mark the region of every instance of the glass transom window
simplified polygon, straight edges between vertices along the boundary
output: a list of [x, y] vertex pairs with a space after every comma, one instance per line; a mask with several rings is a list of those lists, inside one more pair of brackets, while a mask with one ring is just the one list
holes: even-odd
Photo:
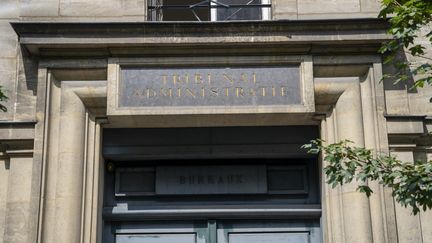
[[148, 19], [151, 21], [224, 21], [247, 20], [266, 20], [270, 19], [270, 15], [271, 7], [270, 0], [190, 0], [149, 0], [148, 9]]

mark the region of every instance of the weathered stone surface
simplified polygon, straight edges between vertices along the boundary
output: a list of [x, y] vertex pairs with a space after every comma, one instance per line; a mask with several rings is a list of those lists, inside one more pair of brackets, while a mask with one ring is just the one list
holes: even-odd
[[337, 13], [313, 13], [303, 14], [299, 13], [298, 15], [298, 19], [301, 20], [312, 20], [317, 19], [315, 20], [324, 19], [347, 19], [368, 18], [376, 18], [376, 13], [360, 12], [347, 13], [345, 12], [341, 12]]
[[28, 221], [30, 204], [30, 200], [32, 161], [32, 157], [26, 157], [22, 158], [18, 157], [14, 157], [10, 159], [10, 168], [8, 194], [7, 203], [6, 222], [4, 236], [5, 242], [26, 243], [28, 236]]
[[31, 16], [45, 16], [43, 17], [50, 16], [58, 16], [59, 14], [59, 0], [20, 0], [20, 17]]
[[0, 19], [5, 19], [18, 18], [19, 16], [19, 1], [17, 0], [4, 0], [0, 1]]
[[394, 118], [388, 117], [387, 120], [387, 130], [388, 134], [422, 134], [425, 132], [424, 128], [423, 119], [414, 119]]
[[10, 19], [6, 19], [4, 20], [0, 20], [0, 58], [14, 58], [16, 57], [17, 45], [17, 37], [15, 33], [11, 27], [9, 23]]
[[0, 69], [0, 86], [2, 86], [2, 89], [6, 96], [9, 98], [7, 102], [2, 102], [3, 105], [7, 107], [8, 111], [6, 112], [0, 112], [0, 120], [11, 120], [13, 117], [15, 98], [16, 93], [15, 90], [15, 86], [16, 74], [15, 70], [16, 68], [15, 59], [11, 58], [5, 59], [0, 59], [0, 65], [2, 66]]
[[426, 211], [428, 212], [423, 212], [420, 214], [421, 226], [423, 241], [424, 242], [432, 242], [432, 212], [430, 211]]
[[29, 202], [11, 202], [7, 204], [7, 212], [5, 220], [7, 223], [4, 235], [4, 242], [25, 243], [27, 240], [27, 228], [28, 230], [27, 221], [29, 205]]
[[316, 0], [302, 0], [298, 2], [298, 14], [304, 14], [327, 13], [343, 13], [360, 12], [360, 4], [359, 0], [330, 0], [326, 1]]
[[60, 16], [90, 16], [94, 17], [103, 16], [111, 16], [109, 17], [117, 16], [140, 15], [144, 16], [145, 13], [144, 8], [144, 0], [120, 0], [122, 1], [114, 0], [95, 0], [91, 1], [83, 0], [60, 0]]
[[272, 15], [273, 19], [297, 19], [297, 1], [295, 0], [276, 0], [272, 1], [273, 10]]
[[378, 13], [381, 7], [381, 1], [379, 0], [360, 0], [361, 12], [372, 12], [377, 14], [378, 16]]
[[15, 120], [23, 121], [34, 120], [35, 118], [36, 97], [37, 93], [37, 60], [29, 57], [20, 55], [18, 61], [18, 67], [17, 94], [14, 119]]
[[410, 110], [410, 114], [417, 115], [432, 114], [432, 86], [427, 86], [424, 88], [420, 88], [414, 93], [409, 93], [408, 95], [408, 99]]
[[3, 237], [5, 226], [6, 213], [7, 193], [8, 190], [9, 168], [10, 165], [8, 160], [4, 158], [0, 158], [0, 242], [3, 243]]

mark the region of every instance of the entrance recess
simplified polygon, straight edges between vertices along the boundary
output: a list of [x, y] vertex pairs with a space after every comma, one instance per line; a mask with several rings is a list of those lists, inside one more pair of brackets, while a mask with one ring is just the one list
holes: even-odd
[[321, 211], [318, 183], [317, 160], [300, 149], [301, 144], [317, 137], [317, 127], [298, 126], [296, 127], [242, 127], [220, 128], [132, 129], [105, 129], [104, 134], [104, 154], [107, 164], [105, 179], [104, 208], [103, 212], [104, 224], [104, 242], [111, 243], [249, 243], [259, 242], [280, 243], [284, 242], [303, 243], [321, 243], [320, 215]]

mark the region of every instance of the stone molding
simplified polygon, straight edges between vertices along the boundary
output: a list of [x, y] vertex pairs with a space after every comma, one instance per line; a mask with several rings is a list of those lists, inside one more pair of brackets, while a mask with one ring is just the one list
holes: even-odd
[[[232, 55], [237, 55], [243, 53], [294, 53], [298, 54], [333, 53], [376, 53], [382, 42], [391, 38], [386, 32], [388, 24], [383, 19], [369, 18], [371, 19], [331, 20], [260, 21], [242, 22], [173, 22], [109, 23], [59, 23], [37, 22], [11, 22], [12, 26], [19, 37], [20, 43], [29, 50], [32, 55], [49, 56], [61, 56], [76, 57], [80, 56], [93, 57], [131, 56], [160, 53], [171, 54], [175, 53], [194, 54], [230, 52], [228, 46], [235, 49], [231, 51]], [[211, 44], [212, 48], [208, 48]]]

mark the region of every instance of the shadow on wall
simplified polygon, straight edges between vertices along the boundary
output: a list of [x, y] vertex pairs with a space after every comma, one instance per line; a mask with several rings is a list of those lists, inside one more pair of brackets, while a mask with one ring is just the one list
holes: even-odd
[[22, 63], [19, 65], [22, 65], [22, 69], [21, 66], [19, 70], [19, 75], [18, 82], [24, 85], [25, 83], [25, 87], [21, 87], [25, 90], [31, 91], [34, 96], [38, 95], [37, 94], [38, 62], [38, 61], [35, 57], [31, 57], [28, 52], [26, 48], [22, 45], [20, 45], [20, 51]]
[[[409, 76], [408, 80], [397, 82], [396, 83], [396, 78], [385, 78], [383, 82], [384, 82], [384, 89], [387, 90], [407, 90], [408, 93], [418, 93], [417, 89], [416, 88], [412, 88], [414, 84], [414, 78], [411, 73]], [[388, 65], [383, 65], [383, 74], [388, 74], [393, 75], [397, 73], [398, 71], [394, 66], [393, 64], [386, 64]], [[395, 61], [406, 62], [408, 61], [408, 59], [405, 52], [402, 51], [401, 50], [395, 58]]]

